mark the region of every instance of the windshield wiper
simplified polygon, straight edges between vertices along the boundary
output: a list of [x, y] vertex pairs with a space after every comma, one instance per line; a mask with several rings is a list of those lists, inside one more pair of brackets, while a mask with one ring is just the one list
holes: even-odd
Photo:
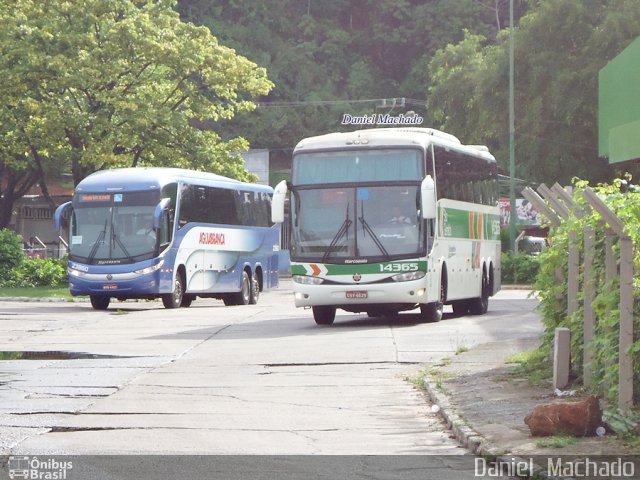
[[93, 245], [88, 257], [88, 263], [91, 263], [93, 260], [101, 243], [102, 243], [106, 234], [107, 224], [107, 220], [105, 220], [104, 228], [103, 229], [99, 234], [96, 240]]
[[[324, 263], [335, 248], [337, 244], [348, 232], [349, 228], [353, 222], [349, 219], [349, 204], [347, 204], [346, 213], [345, 219], [339, 229], [336, 233], [324, 254], [322, 258], [322, 262]], [[348, 239], [348, 234], [346, 238]]]
[[115, 230], [115, 228], [112, 228], [112, 238], [115, 243], [119, 246], [129, 261], [132, 263], [134, 262], [134, 259], [127, 250], [126, 248], [120, 239]]
[[387, 259], [391, 256], [389, 254], [384, 246], [377, 237], [377, 236], [368, 223], [364, 217], [364, 206], [365, 205], [361, 204], [361, 216], [358, 218], [362, 225], [364, 230], [369, 233], [372, 239], [376, 245]]

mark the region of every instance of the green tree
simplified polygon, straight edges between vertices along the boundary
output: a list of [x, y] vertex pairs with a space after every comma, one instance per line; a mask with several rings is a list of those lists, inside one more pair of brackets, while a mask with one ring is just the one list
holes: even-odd
[[[215, 130], [199, 128], [207, 122], [215, 123], [253, 109], [255, 98], [268, 93], [272, 85], [266, 76], [266, 71], [229, 48], [221, 45], [208, 29], [181, 21], [174, 8], [176, 0], [111, 0], [53, 1], [19, 0], [0, 5], [0, 68], [3, 72], [0, 83], [3, 100], [0, 110], [0, 136], [3, 142], [0, 160], [0, 173], [28, 176], [32, 185], [43, 179], [47, 170], [71, 169], [76, 183], [94, 170], [111, 167], [147, 165], [189, 167], [243, 179], [249, 178], [238, 153], [249, 146], [243, 138], [223, 138]], [[15, 196], [3, 195], [1, 213], [11, 208], [7, 205]], [[0, 215], [0, 225], [6, 225], [9, 219]]]
[[[578, 176], [595, 181], [607, 180], [613, 172], [604, 159], [598, 158], [597, 139], [597, 93], [598, 71], [636, 37], [640, 14], [637, 2], [630, 0], [593, 0], [582, 2], [567, 0], [538, 0], [531, 3], [531, 8], [514, 31], [515, 52], [516, 159], [518, 176], [538, 181], [569, 183], [572, 177]], [[466, 143], [487, 143], [503, 162], [508, 158], [508, 37], [505, 31], [494, 45], [482, 37], [469, 34], [458, 44], [448, 46], [437, 53], [430, 65], [432, 82], [429, 88], [429, 115], [435, 124], [460, 134]]]
[[[225, 131], [235, 134], [244, 132], [253, 145], [272, 149], [272, 162], [284, 165], [289, 161], [292, 148], [302, 137], [343, 129], [339, 122], [344, 112], [358, 115], [384, 112], [376, 109], [376, 102], [361, 103], [357, 100], [402, 97], [422, 100], [429, 81], [428, 61], [437, 49], [462, 39], [463, 27], [492, 39], [497, 32], [496, 18], [504, 19], [506, 2], [502, 0], [485, 0], [486, 5], [476, 0], [280, 0], [259, 3], [253, 0], [230, 0], [215, 2], [207, 0], [179, 0], [178, 8], [183, 18], [208, 27], [223, 41], [251, 59], [266, 67], [275, 85], [265, 102], [288, 102], [288, 107], [270, 107], [265, 105], [249, 115], [240, 115], [225, 124]], [[291, 102], [310, 102], [318, 100], [340, 102], [333, 105], [290, 105]], [[392, 113], [413, 109], [422, 114], [423, 106], [413, 104], [400, 110], [396, 107]]]

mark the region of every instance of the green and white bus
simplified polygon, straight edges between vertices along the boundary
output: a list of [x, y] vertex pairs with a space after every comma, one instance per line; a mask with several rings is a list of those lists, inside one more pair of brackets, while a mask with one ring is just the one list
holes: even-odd
[[285, 199], [289, 194], [290, 257], [295, 303], [299, 307], [311, 307], [317, 325], [333, 324], [337, 308], [354, 313], [365, 312], [370, 316], [392, 316], [401, 311], [419, 309], [423, 321], [440, 321], [445, 303], [452, 306], [455, 314], [483, 314], [487, 311], [489, 298], [500, 289], [500, 220], [498, 204], [497, 163], [486, 147], [464, 145], [453, 135], [427, 128], [382, 128], [330, 134], [302, 139], [294, 149], [291, 183], [281, 182], [274, 192], [274, 220], [283, 220]]

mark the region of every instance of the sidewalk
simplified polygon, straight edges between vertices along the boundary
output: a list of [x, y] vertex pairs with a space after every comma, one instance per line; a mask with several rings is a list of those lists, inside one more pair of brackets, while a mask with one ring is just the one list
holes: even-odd
[[437, 373], [426, 377], [424, 383], [432, 402], [440, 407], [440, 412], [461, 444], [478, 455], [494, 457], [527, 457], [537, 455], [548, 456], [573, 455], [620, 455], [633, 453], [617, 436], [591, 437], [577, 438], [574, 444], [558, 448], [547, 446], [549, 439], [531, 437], [528, 426], [524, 422], [524, 418], [536, 405], [556, 401], [572, 400], [569, 398], [558, 399], [551, 388], [530, 386], [526, 379], [508, 375], [515, 368], [504, 361], [514, 354], [534, 350], [539, 344], [538, 339], [507, 340], [480, 345], [452, 357], [450, 362], [443, 362], [437, 369]]

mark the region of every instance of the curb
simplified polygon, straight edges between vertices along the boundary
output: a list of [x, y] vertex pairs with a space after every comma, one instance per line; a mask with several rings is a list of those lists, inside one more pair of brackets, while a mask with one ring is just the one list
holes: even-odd
[[[437, 414], [441, 416], [450, 430], [461, 445], [471, 451], [474, 455], [483, 457], [493, 462], [503, 465], [509, 465], [515, 462], [526, 464], [526, 460], [520, 457], [512, 455], [506, 455], [499, 451], [495, 446], [491, 444], [479, 433], [469, 426], [465, 420], [455, 412], [455, 408], [451, 404], [447, 395], [441, 392], [425, 377], [423, 383], [427, 394], [433, 404], [439, 407]], [[549, 476], [546, 470], [536, 463], [532, 463], [533, 471], [526, 471], [526, 477], [518, 477], [527, 479], [564, 480], [573, 480], [573, 477], [565, 477]]]
[[63, 298], [47, 297], [0, 297], [0, 301], [28, 302], [58, 303], [62, 302], [73, 303], [82, 303], [90, 301], [84, 298], [72, 299]]
[[502, 284], [501, 286], [501, 290], [533, 290], [533, 286], [532, 285], [522, 284]]

